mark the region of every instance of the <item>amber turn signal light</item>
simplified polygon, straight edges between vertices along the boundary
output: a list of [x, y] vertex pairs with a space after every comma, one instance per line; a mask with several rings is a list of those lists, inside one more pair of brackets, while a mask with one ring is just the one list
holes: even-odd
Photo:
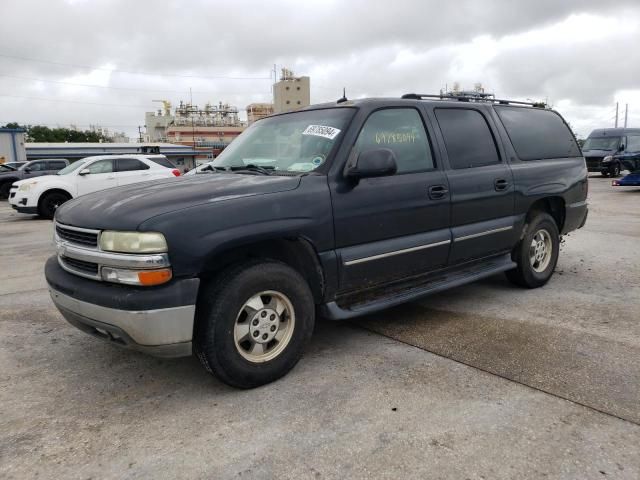
[[138, 278], [140, 285], [148, 286], [159, 285], [168, 282], [172, 277], [172, 272], [170, 268], [156, 270], [148, 271], [144, 271], [138, 272]]

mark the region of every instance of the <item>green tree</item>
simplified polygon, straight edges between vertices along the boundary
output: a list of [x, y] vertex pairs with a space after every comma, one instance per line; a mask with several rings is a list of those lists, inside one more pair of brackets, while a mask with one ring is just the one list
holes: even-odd
[[26, 131], [26, 138], [28, 142], [43, 143], [60, 143], [65, 142], [74, 143], [101, 142], [105, 143], [113, 141], [109, 138], [99, 133], [87, 130], [82, 131], [66, 128], [50, 128], [46, 126], [36, 125], [21, 126], [16, 122], [10, 122], [5, 125], [6, 128], [24, 128]]

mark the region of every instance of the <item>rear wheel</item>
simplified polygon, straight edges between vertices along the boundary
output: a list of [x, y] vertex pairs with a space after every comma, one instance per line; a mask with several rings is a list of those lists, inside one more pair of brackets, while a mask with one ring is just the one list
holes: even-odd
[[39, 215], [45, 218], [49, 219], [53, 218], [58, 207], [72, 198], [69, 195], [62, 192], [55, 191], [53, 192], [45, 193], [39, 202], [38, 209]]
[[273, 381], [285, 375], [298, 361], [312, 333], [315, 319], [315, 306], [311, 292], [306, 282], [298, 272], [283, 263], [272, 261], [257, 261], [239, 265], [228, 270], [204, 287], [199, 301], [194, 336], [194, 346], [196, 354], [205, 368], [227, 384], [241, 388], [253, 388]]
[[559, 252], [559, 235], [558, 228], [553, 217], [546, 213], [537, 213], [529, 221], [522, 239], [513, 251], [512, 258], [517, 264], [516, 268], [506, 272], [507, 278], [513, 283], [526, 288], [536, 288], [545, 285], [552, 275], [557, 263]]

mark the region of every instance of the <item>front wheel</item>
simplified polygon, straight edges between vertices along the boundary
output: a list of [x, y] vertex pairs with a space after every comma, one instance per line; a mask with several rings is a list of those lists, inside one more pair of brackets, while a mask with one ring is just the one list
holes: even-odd
[[315, 306], [311, 292], [304, 278], [296, 271], [283, 263], [272, 261], [256, 261], [234, 267], [224, 272], [204, 287], [199, 301], [194, 334], [194, 349], [203, 366], [225, 383], [238, 388], [253, 388], [273, 381], [283, 376], [296, 365], [312, 333], [315, 319]]
[[618, 177], [620, 174], [621, 169], [619, 164], [616, 164], [611, 170], [611, 177]]
[[514, 249], [512, 257], [517, 264], [516, 268], [506, 272], [507, 278], [514, 284], [528, 288], [536, 288], [545, 285], [552, 276], [558, 260], [560, 242], [558, 229], [554, 219], [548, 213], [537, 213], [529, 222], [525, 233], [522, 239]]
[[39, 202], [38, 211], [39, 215], [45, 218], [52, 220], [58, 207], [70, 199], [68, 195], [64, 193], [56, 191], [52, 191], [54, 192], [45, 193]]

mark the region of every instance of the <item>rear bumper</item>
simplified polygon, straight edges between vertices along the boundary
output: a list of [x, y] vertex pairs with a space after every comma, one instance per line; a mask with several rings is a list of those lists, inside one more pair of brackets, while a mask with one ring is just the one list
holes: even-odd
[[561, 233], [565, 234], [569, 232], [583, 227], [586, 222], [588, 214], [588, 203], [585, 201], [566, 205], [564, 226]]
[[187, 356], [191, 354], [194, 318], [199, 279], [175, 280], [163, 286], [151, 288], [133, 287], [109, 284], [79, 277], [62, 270], [55, 256], [46, 261], [45, 273], [53, 302], [67, 321], [81, 330], [103, 340], [156, 356], [167, 357]]

